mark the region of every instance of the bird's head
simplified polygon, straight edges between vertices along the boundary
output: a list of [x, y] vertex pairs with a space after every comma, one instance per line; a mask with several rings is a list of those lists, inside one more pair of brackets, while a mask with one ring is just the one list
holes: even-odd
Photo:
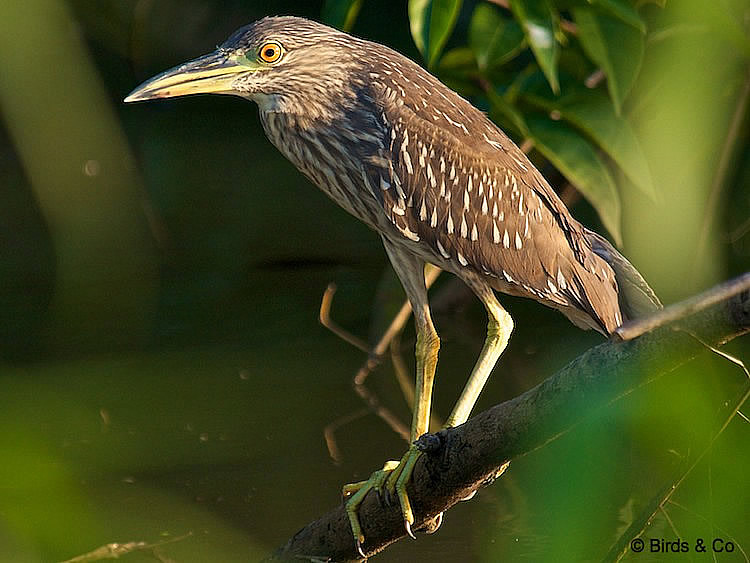
[[313, 111], [316, 105], [340, 103], [342, 97], [349, 95], [359, 86], [356, 82], [357, 73], [352, 71], [361, 62], [361, 46], [367, 43], [337, 30], [306, 19], [294, 17], [267, 17], [240, 29], [213, 52], [173, 68], [143, 83], [124, 99], [129, 102], [206, 93], [235, 95], [255, 100], [263, 111], [281, 111], [298, 112]]

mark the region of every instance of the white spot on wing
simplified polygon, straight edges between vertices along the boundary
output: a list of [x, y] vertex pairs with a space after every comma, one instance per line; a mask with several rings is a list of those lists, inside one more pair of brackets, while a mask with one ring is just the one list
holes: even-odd
[[436, 179], [433, 173], [433, 171], [429, 162], [428, 161], [426, 166], [427, 176], [430, 182], [432, 188], [436, 188]]
[[450, 254], [444, 248], [439, 240], [437, 240], [437, 247], [440, 253], [444, 258], [448, 259], [450, 258]]
[[412, 231], [410, 230], [408, 226], [402, 227], [398, 226], [398, 227], [402, 234], [403, 234], [408, 238], [416, 242], [420, 240], [418, 235]]
[[493, 147], [498, 150], [502, 150], [503, 148], [501, 144], [493, 140], [492, 140], [487, 137], [486, 133], [483, 133], [483, 136], [486, 142]]
[[409, 174], [413, 174], [413, 169], [412, 165], [411, 158], [408, 152], [404, 151], [403, 154], [404, 163], [406, 167], [408, 175]]

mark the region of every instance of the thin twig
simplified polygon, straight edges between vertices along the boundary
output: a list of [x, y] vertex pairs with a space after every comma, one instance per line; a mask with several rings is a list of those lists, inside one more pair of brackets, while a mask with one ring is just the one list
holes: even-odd
[[750, 68], [748, 70], [732, 116], [725, 140], [722, 147], [718, 164], [710, 187], [708, 199], [706, 203], [696, 251], [693, 258], [692, 271], [694, 277], [699, 266], [703, 261], [703, 257], [708, 239], [709, 232], [712, 225], [722, 190], [725, 184], [730, 162], [744, 121], [750, 97]]
[[330, 313], [333, 297], [337, 289], [336, 284], [332, 282], [328, 284], [321, 300], [319, 315], [319, 323], [345, 341], [364, 352], [369, 353], [369, 348], [366, 342], [341, 327], [331, 319]]
[[[353, 380], [353, 384], [355, 391], [366, 404], [370, 410], [385, 422], [391, 429], [408, 443], [410, 436], [410, 430], [399, 418], [386, 407], [382, 405], [376, 395], [365, 386], [365, 382], [369, 375], [380, 363], [391, 342], [401, 331], [411, 315], [411, 307], [407, 299], [379, 341], [372, 350], [358, 338], [336, 324], [330, 317], [332, 299], [335, 292], [335, 284], [331, 283], [326, 289], [321, 302], [320, 313], [321, 323], [335, 334], [347, 342], [368, 353], [368, 358], [356, 374]], [[340, 463], [341, 457], [335, 438], [335, 430], [342, 425], [340, 418], [325, 427], [324, 432], [329, 453], [334, 462]], [[428, 265], [425, 270], [425, 285], [429, 289], [442, 271], [434, 266]], [[358, 417], [347, 416], [347, 423]]]
[[724, 431], [737, 413], [750, 396], [750, 387], [749, 387], [736, 403], [718, 431], [712, 437], [709, 443], [706, 447], [693, 461], [677, 481], [667, 486], [662, 490], [663, 496], [659, 500], [656, 507], [646, 520], [643, 526], [637, 526], [641, 529], [636, 530], [633, 525], [626, 530], [607, 555], [603, 560], [609, 560], [620, 561], [627, 552], [627, 544], [634, 538], [638, 537], [645, 531], [645, 527], [652, 521], [658, 511], [662, 509], [665, 504], [670, 501], [671, 497], [693, 471], [711, 449], [718, 438]]
[[740, 541], [735, 538], [734, 536], [724, 529], [716, 524], [716, 522], [689, 508], [671, 499], [670, 498], [669, 504], [678, 508], [690, 515], [701, 520], [712, 527], [721, 534], [724, 538], [732, 541], [743, 556], [745, 562], [750, 562], [748, 555], [743, 548]]
[[335, 433], [339, 428], [371, 413], [369, 409], [364, 408], [349, 414], [341, 417], [327, 425], [324, 430], [324, 437], [330, 457], [336, 465], [340, 465], [343, 458], [335, 437]]
[[744, 237], [750, 230], [750, 216], [746, 220], [730, 233], [727, 238], [729, 243], [733, 243], [737, 242], [740, 238]]
[[598, 69], [593, 72], [584, 80], [584, 84], [587, 88], [592, 89], [597, 87], [606, 77], [606, 73], [601, 69]]
[[519, 147], [521, 151], [528, 155], [530, 152], [534, 147], [534, 140], [530, 138], [525, 138], [522, 142]]
[[627, 322], [614, 331], [614, 335], [622, 340], [630, 340], [654, 329], [672, 322], [678, 319], [707, 308], [734, 295], [750, 290], [750, 271], [740, 276], [716, 286], [696, 296], [664, 308], [651, 315]]
[[122, 543], [109, 543], [89, 552], [64, 561], [63, 563], [80, 563], [98, 561], [106, 559], [118, 559], [123, 556], [136, 551], [155, 551], [159, 547], [169, 544], [181, 541], [193, 535], [191, 531], [181, 536], [167, 539], [158, 542], [152, 543], [141, 541], [137, 541]]
[[681, 535], [663, 505], [658, 508], [660, 512], [664, 517], [675, 536], [679, 538]]
[[[708, 445], [685, 471], [675, 483], [666, 485], [657, 496], [659, 500], [656, 507], [645, 520], [640, 519], [630, 525], [613, 546], [605, 560], [613, 559], [618, 562], [627, 552], [627, 548], [623, 547], [629, 544], [631, 540], [641, 535], [650, 521], [651, 522], [658, 512], [662, 512], [675, 533], [679, 538], [678, 534], [664, 507], [670, 501], [671, 497], [704, 457], [712, 449], [715, 442], [727, 427], [735, 415], [739, 414], [742, 407], [750, 396], [750, 386], [748, 386], [745, 393], [740, 399], [721, 427], [711, 439]], [[742, 360], [718, 349], [697, 335], [693, 330], [678, 328], [679, 331], [689, 335], [710, 351], [738, 366], [743, 372], [746, 378], [750, 380], [750, 372]]]

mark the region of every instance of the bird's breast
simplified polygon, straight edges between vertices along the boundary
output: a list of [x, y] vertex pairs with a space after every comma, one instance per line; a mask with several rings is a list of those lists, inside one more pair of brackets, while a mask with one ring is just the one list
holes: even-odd
[[270, 111], [261, 111], [261, 122], [268, 138], [291, 163], [340, 206], [372, 228], [378, 230], [382, 230], [385, 218], [382, 212], [382, 208], [374, 195], [375, 191], [367, 186], [368, 178], [360, 155], [353, 145], [351, 138], [341, 134], [343, 129], [336, 123], [321, 124], [304, 116]]

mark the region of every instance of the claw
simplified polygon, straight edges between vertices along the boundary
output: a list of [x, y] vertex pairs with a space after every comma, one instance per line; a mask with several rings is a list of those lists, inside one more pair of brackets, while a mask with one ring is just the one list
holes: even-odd
[[406, 519], [404, 521], [404, 526], [407, 533], [411, 538], [415, 540], [417, 539], [415, 535], [413, 533], [411, 529], [411, 525], [409, 521]]
[[423, 453], [418, 447], [412, 445], [399, 462], [393, 461], [386, 462], [383, 469], [374, 472], [368, 480], [344, 486], [341, 491], [346, 499], [345, 509], [349, 518], [351, 527], [358, 553], [365, 558], [362, 546], [365, 540], [361, 527], [358, 514], [359, 508], [367, 494], [373, 489], [381, 501], [385, 500], [386, 505], [390, 506], [394, 497], [397, 498], [400, 506], [406, 532], [411, 538], [416, 539], [411, 527], [414, 523], [414, 516], [406, 490], [406, 486], [411, 478], [416, 462]]

